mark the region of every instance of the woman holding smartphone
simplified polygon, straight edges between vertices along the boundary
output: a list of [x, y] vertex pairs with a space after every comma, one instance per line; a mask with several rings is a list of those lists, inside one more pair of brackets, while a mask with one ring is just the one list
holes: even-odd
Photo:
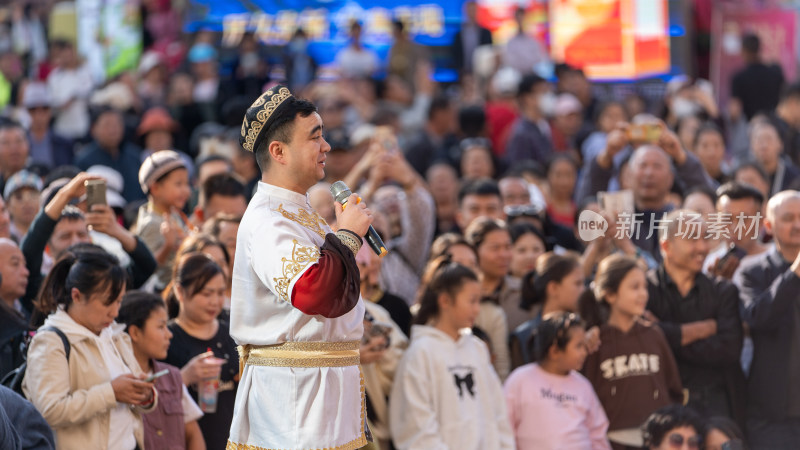
[[143, 447], [142, 412], [152, 411], [156, 405], [156, 391], [152, 382], [147, 382], [133, 353], [130, 339], [122, 326], [115, 323], [125, 289], [126, 274], [115, 258], [100, 248], [90, 244], [80, 244], [66, 251], [53, 267], [43, 284], [37, 307], [42, 312], [50, 315], [33, 339], [28, 352], [27, 369], [22, 388], [27, 397], [42, 414], [54, 431], [57, 447], [64, 450], [106, 448], [129, 450]]

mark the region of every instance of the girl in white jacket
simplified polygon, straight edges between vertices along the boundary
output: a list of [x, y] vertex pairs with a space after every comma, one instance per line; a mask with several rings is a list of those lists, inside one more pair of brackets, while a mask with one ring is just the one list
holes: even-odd
[[420, 298], [420, 309], [411, 332], [411, 343], [398, 368], [390, 399], [390, 426], [392, 439], [399, 450], [423, 449], [427, 450], [470, 449], [514, 449], [514, 440], [505, 406], [501, 384], [491, 364], [488, 350], [485, 344], [469, 332], [479, 311], [481, 291], [477, 276], [469, 269], [443, 257]]

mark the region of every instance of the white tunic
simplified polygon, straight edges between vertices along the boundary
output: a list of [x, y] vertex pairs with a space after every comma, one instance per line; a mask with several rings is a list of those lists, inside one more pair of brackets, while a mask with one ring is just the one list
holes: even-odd
[[[310, 206], [304, 195], [261, 182], [244, 215], [238, 232], [236, 254], [232, 277], [230, 334], [239, 345], [270, 345], [288, 342], [336, 342], [361, 340], [363, 330], [364, 304], [361, 298], [354, 309], [339, 318], [326, 318], [320, 315], [307, 315], [292, 306], [290, 296], [296, 281], [311, 267], [317, 263], [325, 235], [332, 232], [325, 222]], [[228, 448], [311, 449], [321, 448], [356, 449], [366, 444], [364, 425], [364, 388], [359, 366], [293, 368], [246, 365], [238, 388]]]

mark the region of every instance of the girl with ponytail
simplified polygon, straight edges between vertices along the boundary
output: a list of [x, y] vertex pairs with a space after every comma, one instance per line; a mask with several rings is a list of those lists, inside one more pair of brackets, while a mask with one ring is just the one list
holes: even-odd
[[441, 256], [430, 263], [430, 277], [419, 298], [419, 308], [411, 334], [411, 343], [398, 367], [391, 394], [390, 417], [392, 439], [399, 450], [416, 448], [503, 449], [514, 449], [514, 442], [507, 415], [500, 382], [492, 366], [486, 345], [469, 331], [480, 311], [481, 287], [476, 274], [468, 268], [450, 260], [449, 256]]
[[661, 330], [642, 319], [648, 300], [648, 288], [644, 270], [635, 258], [619, 254], [614, 254], [603, 259], [598, 266], [592, 293], [602, 305], [610, 309], [607, 322], [600, 327], [600, 345], [598, 351], [588, 356], [585, 362], [583, 373], [592, 384], [609, 418], [609, 438], [614, 449], [641, 448], [644, 444], [642, 439], [641, 426], [653, 411], [669, 404], [683, 402], [683, 392], [677, 366], [671, 350]]
[[[536, 360], [534, 349], [536, 342], [536, 331], [544, 316], [558, 312], [578, 312], [579, 299], [585, 291], [584, 276], [579, 255], [570, 252], [563, 254], [548, 252], [538, 258], [535, 270], [525, 275], [522, 281], [522, 297], [520, 308], [527, 311], [535, 311], [535, 316], [518, 327], [512, 332], [510, 342], [512, 367], [516, 368]], [[586, 331], [587, 346], [590, 352], [597, 349], [597, 337], [599, 332], [596, 326]]]
[[40, 312], [49, 315], [40, 331], [34, 337], [29, 348], [26, 374], [22, 385], [25, 393], [53, 429], [58, 449], [110, 448], [131, 450], [143, 446], [141, 412], [155, 408], [156, 393], [152, 383], [143, 381], [145, 377], [133, 352], [129, 336], [124, 331], [124, 326], [115, 323], [127, 280], [126, 273], [115, 258], [99, 247], [89, 244], [80, 244], [69, 249], [57, 262], [44, 280], [36, 306]]

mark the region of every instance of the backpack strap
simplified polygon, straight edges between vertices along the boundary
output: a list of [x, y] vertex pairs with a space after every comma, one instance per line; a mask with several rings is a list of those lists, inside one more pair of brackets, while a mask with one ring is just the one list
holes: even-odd
[[52, 326], [48, 326], [40, 329], [40, 331], [48, 331], [55, 332], [60, 338], [63, 344], [65, 351], [67, 361], [69, 362], [70, 353], [71, 349], [71, 346], [67, 337], [61, 330], [56, 327]]

